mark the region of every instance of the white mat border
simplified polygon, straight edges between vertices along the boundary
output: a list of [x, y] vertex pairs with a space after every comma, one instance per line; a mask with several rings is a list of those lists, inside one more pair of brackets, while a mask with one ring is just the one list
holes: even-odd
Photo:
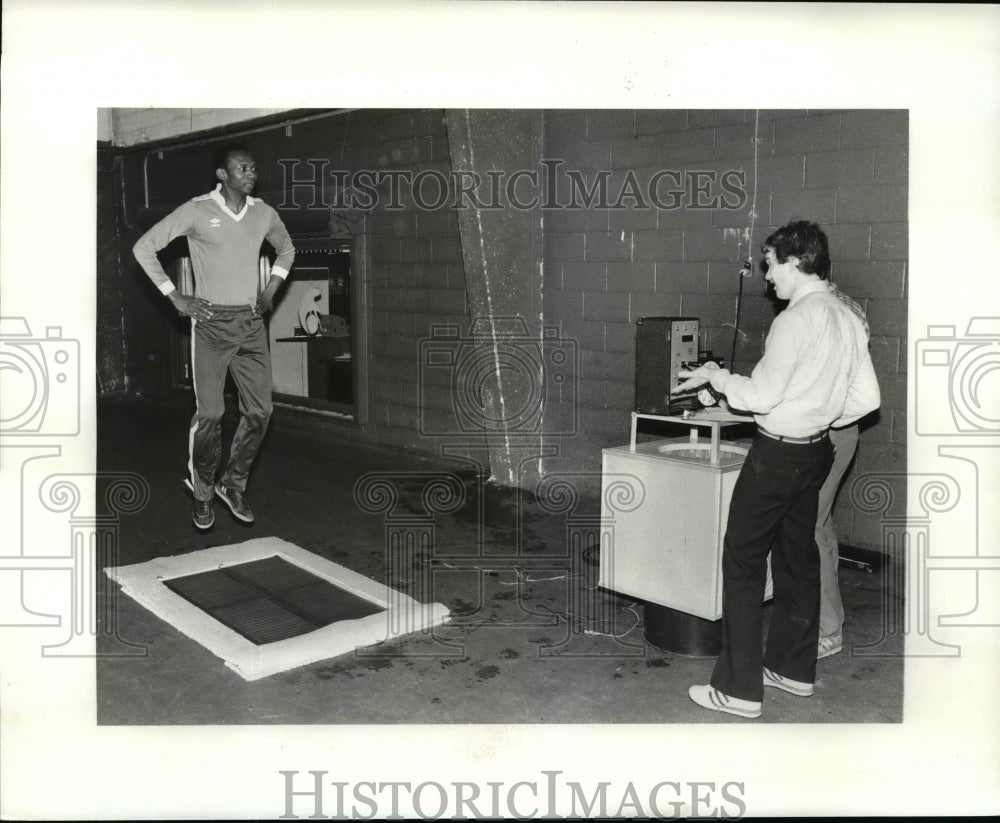
[[[404, 594], [279, 538], [263, 537], [240, 543], [200, 550], [185, 554], [159, 558], [132, 565], [106, 568], [105, 573], [122, 587], [122, 591], [153, 613], [214, 654], [246, 680], [253, 681], [287, 670], [344, 654], [359, 648], [427, 629], [444, 622], [449, 616], [448, 608], [438, 603], [423, 604]], [[266, 559], [275, 555], [337, 586], [381, 607], [384, 611], [355, 620], [343, 620], [300, 636], [257, 646], [169, 589], [163, 581]]]

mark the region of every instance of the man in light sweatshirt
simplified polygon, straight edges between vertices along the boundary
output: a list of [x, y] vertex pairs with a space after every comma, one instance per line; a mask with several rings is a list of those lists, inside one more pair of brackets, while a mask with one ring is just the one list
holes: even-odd
[[[167, 297], [181, 315], [190, 317], [193, 373], [196, 408], [189, 434], [189, 484], [194, 496], [193, 523], [203, 531], [214, 525], [213, 498], [218, 496], [240, 522], [252, 523], [255, 518], [246, 498], [247, 479], [268, 426], [272, 410], [272, 378], [267, 336], [263, 316], [271, 309], [276, 292], [288, 274], [294, 259], [294, 248], [288, 232], [275, 209], [251, 195], [257, 176], [254, 158], [244, 147], [228, 146], [216, 155], [215, 174], [219, 182], [215, 190], [187, 201], [145, 233], [133, 247], [135, 257], [159, 291]], [[195, 297], [179, 294], [157, 258], [157, 252], [181, 235], [187, 238], [195, 281]], [[227, 374], [231, 374], [240, 397], [240, 417], [225, 470], [218, 476], [221, 459], [221, 422], [225, 410], [224, 391]], [[278, 254], [266, 286], [260, 289], [260, 255], [265, 238]]]

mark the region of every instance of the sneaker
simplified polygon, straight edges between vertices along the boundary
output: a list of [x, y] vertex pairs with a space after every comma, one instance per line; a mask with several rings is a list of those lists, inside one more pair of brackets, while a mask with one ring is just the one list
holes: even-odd
[[817, 660], [843, 652], [843, 641], [841, 633], [824, 637], [820, 637], [818, 641], [817, 652]]
[[215, 485], [215, 494], [227, 505], [234, 517], [246, 523], [254, 523], [254, 515], [247, 502], [244, 493], [231, 487], [226, 487], [222, 485]]
[[211, 499], [208, 500], [195, 500], [194, 503], [192, 519], [194, 524], [198, 529], [206, 530], [214, 526], [215, 518]]
[[763, 670], [763, 685], [780, 689], [796, 696], [807, 697], [812, 695], [814, 691], [814, 684], [796, 681], [778, 674], [765, 667]]
[[731, 697], [706, 684], [689, 687], [689, 696], [692, 701], [703, 708], [732, 714], [746, 718], [756, 718], [761, 716], [762, 703]]

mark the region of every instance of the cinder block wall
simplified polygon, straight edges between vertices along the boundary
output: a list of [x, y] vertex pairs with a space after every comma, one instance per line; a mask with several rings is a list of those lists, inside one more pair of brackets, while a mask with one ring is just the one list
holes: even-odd
[[[846, 483], [865, 471], [905, 471], [905, 422], [907, 214], [907, 114], [899, 111], [569, 111], [543, 113], [543, 158], [560, 161], [558, 198], [569, 199], [567, 172], [577, 172], [588, 187], [603, 173], [609, 198], [627, 206], [616, 210], [598, 202], [582, 209], [535, 209], [543, 230], [543, 272], [523, 271], [518, 288], [541, 292], [544, 323], [561, 325], [562, 335], [578, 344], [577, 435], [546, 440], [559, 451], [544, 467], [599, 479], [601, 449], [626, 442], [633, 397], [635, 319], [647, 315], [690, 314], [702, 320], [702, 346], [728, 359], [732, 348], [738, 287], [744, 287], [735, 369], [747, 373], [760, 356], [766, 331], [777, 310], [759, 273], [741, 281], [739, 267], [774, 227], [796, 217], [817, 220], [830, 233], [834, 280], [867, 308], [872, 327], [872, 351], [883, 392], [882, 410], [864, 429], [858, 458]], [[442, 441], [421, 434], [419, 422], [447, 425], [452, 388], [434, 383], [420, 408], [420, 347], [435, 325], [450, 324], [468, 333], [470, 319], [458, 219], [452, 208], [421, 209], [403, 186], [400, 209], [392, 209], [386, 184], [370, 217], [371, 420], [368, 428], [311, 420], [322, 435], [437, 453]], [[442, 110], [364, 110], [256, 134], [245, 140], [256, 154], [262, 174], [258, 193], [282, 207], [281, 159], [328, 160], [330, 170], [395, 169], [450, 175], [453, 160]], [[134, 150], [122, 160], [121, 275], [98, 277], [99, 298], [124, 302], [125, 369], [133, 390], [144, 390], [164, 373], [171, 316], [132, 261], [130, 247], [138, 235], [144, 185], [141, 151]], [[198, 170], [207, 162], [211, 147], [172, 150], [149, 162], [150, 208], [164, 210], [211, 187]], [[845, 491], [835, 510], [843, 542], [881, 548], [881, 520], [858, 510]], [[659, 192], [671, 208], [644, 207], [635, 196], [657, 173], [680, 175], [663, 179]], [[303, 204], [284, 203], [287, 220], [324, 225], [323, 207], [306, 215]], [[182, 111], [193, 124], [191, 110], [175, 110], [170, 135], [184, 134]]]
[[99, 118], [99, 136], [103, 126], [111, 131], [108, 138], [116, 146], [130, 146], [147, 143], [242, 122], [256, 118], [287, 111], [287, 109], [239, 108], [226, 109], [162, 108], [110, 108], [110, 123], [104, 126]]
[[[882, 410], [865, 422], [857, 458], [834, 510], [842, 542], [875, 549], [882, 546], [881, 521], [855, 508], [848, 492], [853, 479], [863, 472], [905, 471], [905, 425], [908, 117], [906, 111], [759, 111], [750, 110], [547, 111], [545, 121], [545, 157], [560, 162], [560, 189], [570, 201], [568, 170], [580, 170], [591, 187], [599, 170], [608, 170], [609, 203], [627, 206], [623, 209], [592, 207], [544, 212], [546, 322], [561, 321], [565, 334], [577, 340], [580, 348], [581, 435], [562, 442], [558, 466], [599, 473], [601, 448], [627, 442], [630, 411], [634, 405], [635, 320], [641, 316], [690, 315], [701, 318], [702, 346], [729, 360], [732, 351], [741, 260], [751, 255], [759, 262], [759, 246], [773, 228], [798, 217], [819, 222], [830, 235], [833, 281], [865, 306], [872, 326], [871, 350], [883, 394]], [[756, 269], [753, 278], [744, 279], [735, 369], [747, 374], [761, 355], [766, 332], [779, 306], [768, 295], [764, 279]], [[631, 170], [641, 193], [659, 171], [675, 173], [661, 178], [660, 203], [671, 208], [642, 207], [637, 197], [621, 196]]]

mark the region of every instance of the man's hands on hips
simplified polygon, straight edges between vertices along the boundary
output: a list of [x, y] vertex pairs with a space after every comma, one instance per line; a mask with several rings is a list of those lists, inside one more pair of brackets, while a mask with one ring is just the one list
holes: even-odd
[[272, 276], [263, 290], [258, 296], [254, 308], [254, 314], [262, 316], [271, 311], [275, 295], [278, 289], [282, 283], [282, 279], [276, 276]]
[[212, 317], [211, 304], [204, 299], [182, 295], [175, 291], [169, 294], [168, 297], [181, 315], [191, 317], [198, 320], [206, 320]]

